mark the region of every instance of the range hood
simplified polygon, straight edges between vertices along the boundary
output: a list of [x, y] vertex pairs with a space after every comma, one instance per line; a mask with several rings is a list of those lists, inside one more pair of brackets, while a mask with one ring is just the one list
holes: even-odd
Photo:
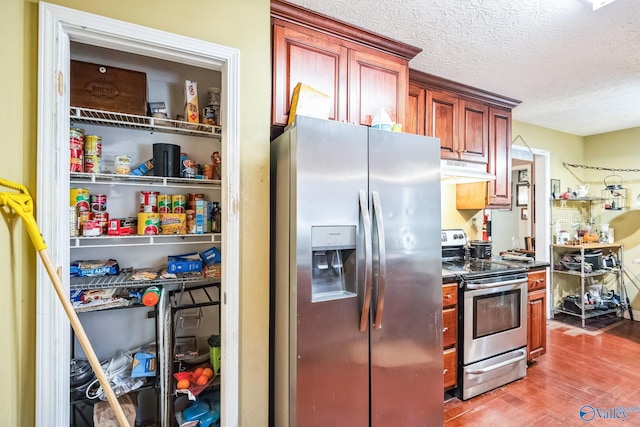
[[489, 174], [486, 170], [486, 165], [468, 162], [453, 160], [441, 160], [441, 181], [447, 183], [453, 183], [460, 184], [464, 183], [483, 182], [491, 181], [497, 178], [493, 175]]

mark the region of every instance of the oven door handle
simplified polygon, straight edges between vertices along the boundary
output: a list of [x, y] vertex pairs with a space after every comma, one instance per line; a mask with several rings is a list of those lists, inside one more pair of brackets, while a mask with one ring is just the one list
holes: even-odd
[[514, 358], [489, 366], [485, 368], [470, 370], [465, 369], [465, 373], [475, 375], [484, 374], [506, 366], [513, 364], [522, 360], [527, 356], [524, 350], [520, 350], [521, 354]]
[[512, 280], [496, 282], [483, 284], [484, 283], [471, 283], [467, 282], [465, 285], [467, 289], [471, 290], [486, 289], [521, 283], [527, 280], [525, 279], [516, 279]]
[[381, 329], [383, 315], [385, 294], [386, 276], [386, 254], [385, 239], [382, 210], [379, 193], [376, 191], [372, 192], [373, 208], [373, 216], [376, 226], [376, 230], [378, 242], [378, 272], [377, 301], [373, 329]]

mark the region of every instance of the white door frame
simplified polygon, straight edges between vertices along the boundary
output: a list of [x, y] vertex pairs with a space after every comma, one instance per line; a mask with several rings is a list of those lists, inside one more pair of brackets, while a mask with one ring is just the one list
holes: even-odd
[[[522, 153], [519, 158], [528, 160], [532, 158], [533, 162], [532, 166], [533, 170], [535, 193], [535, 220], [536, 261], [550, 262], [551, 257], [550, 253], [551, 237], [551, 209], [550, 202], [551, 198], [550, 181], [550, 152], [546, 150], [536, 149], [513, 144], [512, 150]], [[551, 302], [552, 293], [549, 270], [546, 270], [547, 296], [547, 301]], [[548, 303], [546, 316], [550, 320], [553, 308], [551, 303]]]
[[[221, 287], [222, 379], [221, 407], [223, 426], [230, 427], [239, 425], [239, 258], [240, 254], [239, 223], [240, 183], [239, 176], [239, 50], [51, 4], [40, 1], [39, 8], [38, 133], [37, 221], [47, 243], [53, 265], [61, 267], [63, 283], [69, 289], [69, 233], [66, 218], [60, 218], [61, 206], [67, 206], [69, 182], [68, 169], [69, 95], [70, 42], [78, 42], [220, 71], [222, 75], [223, 99], [222, 132], [222, 157], [226, 166], [222, 184], [223, 229], [222, 246], [222, 268], [224, 272]], [[69, 380], [70, 332], [69, 322], [57, 298], [44, 267], [38, 262], [36, 274], [37, 283], [36, 324], [36, 422], [38, 426], [69, 426]]]

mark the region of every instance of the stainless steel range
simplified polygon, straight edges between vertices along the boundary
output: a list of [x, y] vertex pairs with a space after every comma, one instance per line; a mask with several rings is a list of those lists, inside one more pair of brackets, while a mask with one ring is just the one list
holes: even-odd
[[459, 298], [460, 314], [459, 342], [462, 343], [459, 360], [460, 398], [465, 400], [523, 377], [526, 375], [526, 353], [527, 329], [526, 320], [527, 276], [524, 268], [499, 261], [469, 258], [466, 234], [460, 229], [442, 230], [443, 272], [453, 276], [460, 286]]

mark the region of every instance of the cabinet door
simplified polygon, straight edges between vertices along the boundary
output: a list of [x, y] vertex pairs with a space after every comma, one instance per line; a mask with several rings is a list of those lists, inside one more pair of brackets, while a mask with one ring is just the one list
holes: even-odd
[[347, 106], [347, 83], [348, 49], [342, 45], [339, 39], [318, 33], [314, 33], [297, 26], [287, 27], [279, 25], [273, 25], [273, 89], [272, 124], [279, 125], [287, 125], [292, 93], [297, 83], [302, 82], [330, 96], [331, 102], [330, 119], [341, 121], [346, 120]]
[[511, 175], [512, 171], [511, 158], [511, 111], [505, 109], [489, 107], [489, 167], [488, 171], [496, 176], [496, 180], [489, 182], [489, 197], [487, 207], [511, 207]]
[[353, 47], [349, 52], [349, 67], [350, 71], [348, 107], [349, 111], [348, 122], [357, 124], [370, 126], [373, 118], [380, 108], [384, 109], [394, 122], [404, 124], [408, 90], [408, 61], [372, 50]]
[[528, 296], [527, 337], [528, 351], [527, 360], [529, 361], [546, 353], [546, 291], [542, 290], [529, 293]]
[[456, 386], [457, 382], [457, 352], [455, 348], [444, 350], [443, 355], [443, 359], [444, 367], [443, 371], [444, 379], [444, 388], [445, 390]]
[[443, 348], [451, 347], [456, 345], [457, 341], [457, 324], [458, 320], [457, 313], [457, 308], [454, 306], [453, 308], [443, 309]]
[[458, 111], [459, 106], [457, 97], [449, 93], [427, 90], [427, 135], [436, 137], [440, 139], [442, 159], [459, 159], [458, 128], [459, 124]]
[[426, 135], [425, 126], [425, 100], [426, 94], [424, 89], [417, 85], [410, 83], [409, 86], [408, 106], [403, 127], [403, 132], [422, 135]]
[[461, 160], [487, 164], [489, 155], [488, 149], [489, 143], [489, 132], [488, 128], [489, 120], [488, 106], [481, 103], [467, 100], [460, 100], [460, 124], [459, 135], [460, 141], [459, 155]]

